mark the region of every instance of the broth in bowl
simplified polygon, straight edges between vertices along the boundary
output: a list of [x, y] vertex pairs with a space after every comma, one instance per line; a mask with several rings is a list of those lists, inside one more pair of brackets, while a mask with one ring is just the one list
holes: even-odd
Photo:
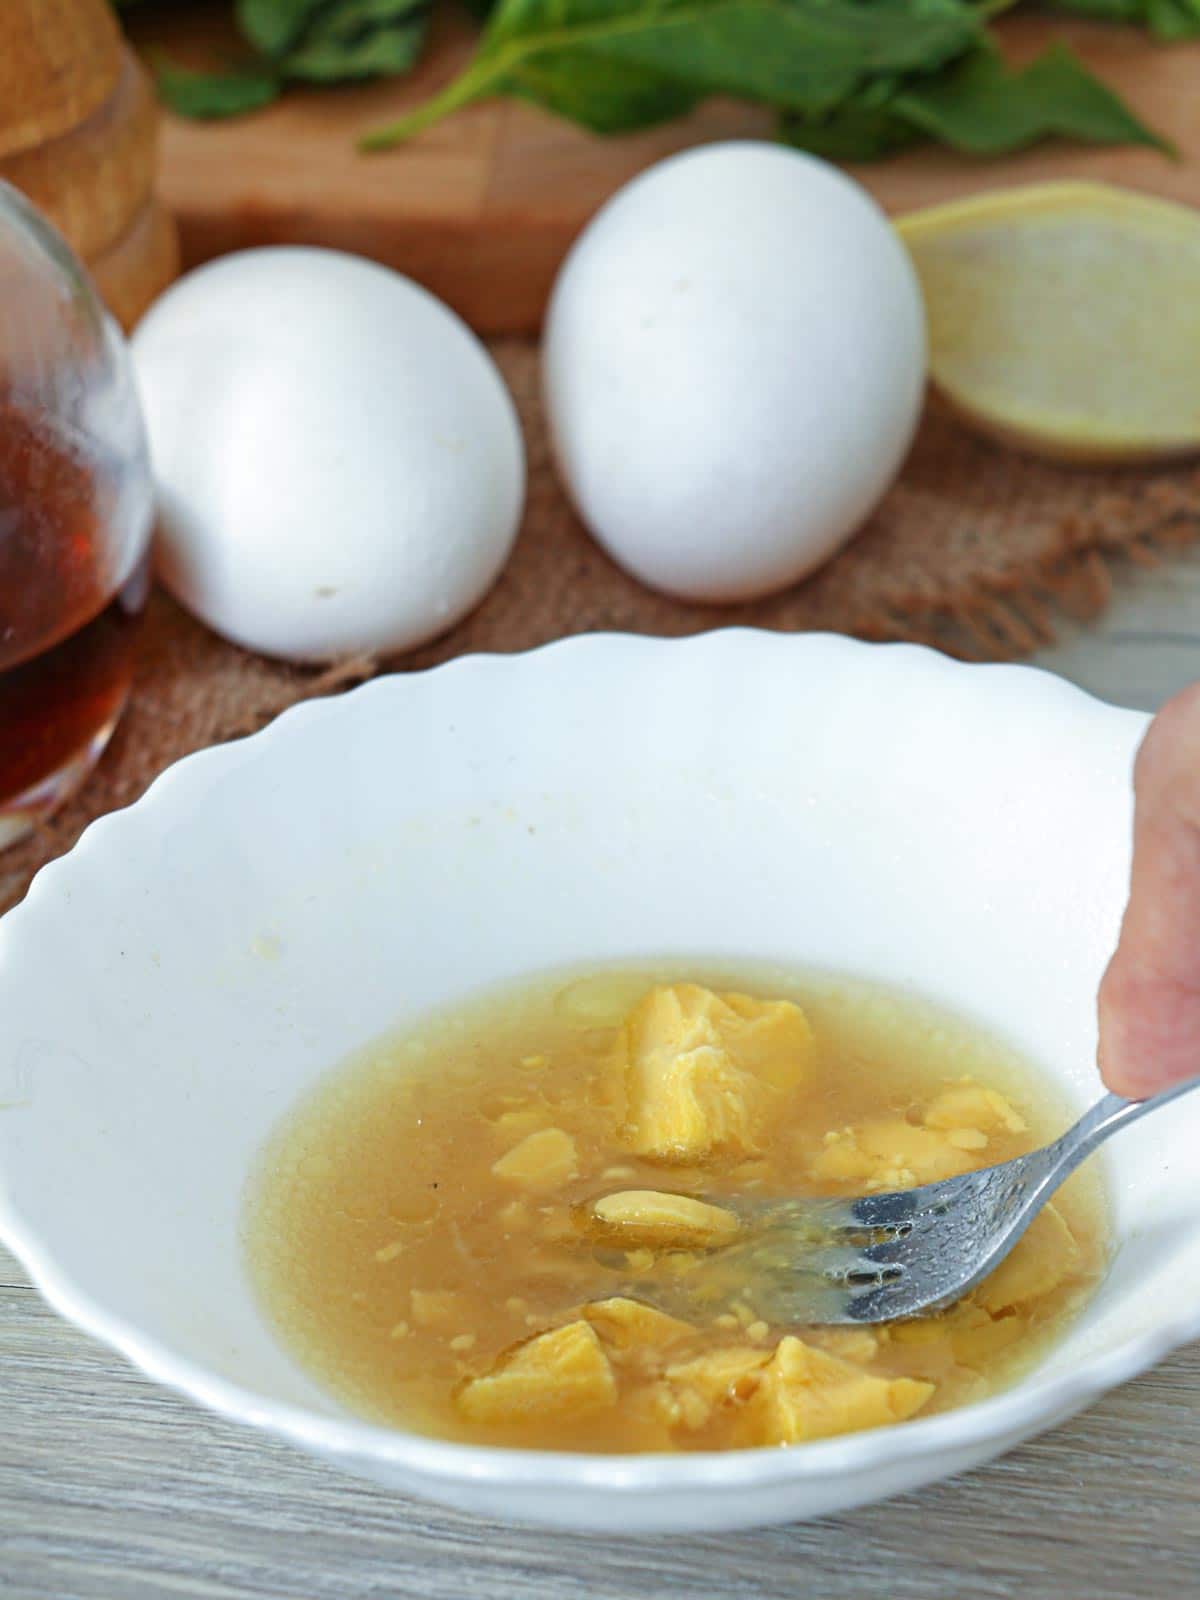
[[843, 1196], [913, 1187], [1013, 1158], [1056, 1136], [1072, 1117], [1034, 1068], [1002, 1041], [925, 1002], [869, 983], [761, 968], [706, 970], [690, 964], [545, 978], [493, 993], [389, 1037], [331, 1073], [273, 1134], [252, 1181], [244, 1219], [250, 1272], [269, 1320], [298, 1362], [356, 1414], [440, 1437], [502, 1446], [601, 1452], [689, 1451], [787, 1445], [931, 1415], [992, 1394], [1028, 1370], [1086, 1302], [1105, 1269], [1107, 1225], [1100, 1173], [1087, 1168], [1061, 1189], [999, 1269], [949, 1311], [883, 1327], [783, 1327], [760, 1313], [750, 1281], [698, 1316], [668, 1315], [637, 1292], [668, 1252], [674, 1260], [721, 1243], [721, 1196]]

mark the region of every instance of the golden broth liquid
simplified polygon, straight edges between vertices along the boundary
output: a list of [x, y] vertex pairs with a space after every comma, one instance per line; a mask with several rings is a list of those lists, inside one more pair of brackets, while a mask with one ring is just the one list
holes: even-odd
[[[669, 962], [640, 969], [545, 977], [483, 996], [386, 1038], [332, 1072], [272, 1135], [249, 1186], [245, 1215], [246, 1258], [265, 1314], [296, 1361], [356, 1414], [435, 1436], [509, 1446], [612, 1452], [709, 1449], [787, 1442], [938, 1412], [986, 1396], [1030, 1367], [1089, 1297], [1106, 1264], [1106, 1212], [1100, 1173], [1087, 1167], [1056, 1195], [1054, 1226], [1032, 1231], [987, 1285], [947, 1313], [878, 1329], [777, 1327], [756, 1314], [753, 1285], [664, 1348], [643, 1348], [599, 1317], [600, 1342], [583, 1326], [579, 1341], [587, 1372], [567, 1375], [573, 1398], [497, 1415], [463, 1403], [464, 1391], [546, 1330], [580, 1323], [580, 1307], [635, 1290], [650, 1251], [599, 1249], [578, 1230], [579, 1209], [611, 1191], [645, 1189], [706, 1195], [845, 1194], [904, 1186], [1009, 1159], [1053, 1138], [1072, 1121], [1072, 1112], [1013, 1048], [937, 1007], [872, 984], [763, 967], [719, 970]], [[816, 1043], [803, 1086], [779, 1096], [754, 1155], [682, 1165], [631, 1153], [614, 1092], [614, 1056], [626, 1016], [655, 985], [680, 981], [802, 1006]], [[559, 1129], [575, 1146], [570, 1172], [542, 1189], [492, 1170], [532, 1132]], [[1014, 1125], [926, 1127], [948, 1091], [977, 1085], [999, 1093]], [[769, 1362], [786, 1335], [801, 1337], [787, 1348], [811, 1368], [799, 1404], [767, 1407]], [[597, 1362], [612, 1373], [602, 1404], [588, 1390]]]

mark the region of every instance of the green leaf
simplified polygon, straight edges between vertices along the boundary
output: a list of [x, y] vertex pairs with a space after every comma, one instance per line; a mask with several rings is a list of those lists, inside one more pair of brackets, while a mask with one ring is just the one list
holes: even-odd
[[1136, 24], [1146, 27], [1158, 38], [1169, 42], [1200, 35], [1200, 0], [1051, 0], [1050, 9], [1060, 13]]
[[1146, 20], [1146, 0], [1048, 0], [1047, 9], [1060, 14], [1088, 17], [1108, 21], [1144, 24]]
[[1138, 144], [1169, 148], [1065, 48], [1055, 45], [1024, 70], [1012, 71], [990, 50], [976, 52], [942, 76], [903, 88], [891, 104], [897, 114], [925, 133], [967, 154], [992, 156], [1017, 150], [1054, 135], [1103, 144]]
[[343, 81], [406, 72], [419, 56], [427, 32], [428, 0], [342, 0], [313, 18], [301, 41], [280, 60], [280, 69], [289, 77], [325, 82]]
[[315, 15], [328, 5], [329, 0], [235, 0], [235, 15], [241, 32], [248, 42], [263, 55], [274, 60], [281, 58], [299, 42]]
[[290, 78], [327, 83], [345, 82], [385, 75], [398, 75], [408, 71], [419, 57], [426, 36], [427, 14], [421, 13], [402, 28], [366, 36], [355, 44], [318, 41], [304, 45], [284, 58], [280, 69]]
[[893, 154], [922, 140], [925, 136], [887, 102], [864, 95], [846, 101], [824, 117], [808, 119], [786, 115], [781, 119], [780, 134], [785, 142], [830, 160], [847, 162], [875, 160]]
[[548, 48], [576, 48], [655, 71], [688, 84], [698, 94], [726, 93], [781, 106], [830, 107], [851, 91], [865, 73], [935, 66], [956, 56], [982, 35], [975, 14], [957, 0], [876, 0], [868, 5], [846, 0], [608, 0], [509, 0], [499, 6], [483, 45], [494, 52], [502, 44], [516, 45], [527, 59]]
[[158, 90], [164, 102], [180, 115], [193, 119], [213, 119], [243, 114], [263, 107], [278, 96], [281, 87], [278, 77], [269, 68], [261, 67], [210, 73], [189, 70], [158, 62], [155, 73]]
[[244, 67], [207, 72], [164, 67], [159, 76], [163, 98], [182, 114], [191, 117], [222, 117], [256, 109], [277, 97], [286, 78], [329, 83], [407, 72], [421, 51], [426, 32], [430, 0], [236, 0], [236, 16], [245, 35], [258, 52], [258, 58]]
[[1165, 41], [1176, 41], [1200, 35], [1200, 4], [1195, 0], [1146, 0], [1146, 19], [1152, 32]]
[[[694, 0], [500, 0], [474, 59], [461, 77], [432, 102], [364, 141], [367, 148], [382, 148], [403, 140], [457, 107], [495, 93], [521, 93], [592, 126], [600, 61], [639, 71], [623, 100], [615, 73], [606, 85], [604, 127], [634, 128], [676, 113], [671, 108], [718, 92], [810, 113], [834, 108], [871, 75], [941, 65], [982, 39], [982, 22], [963, 0]], [[661, 100], [651, 92], [655, 78], [660, 79]]]
[[503, 84], [504, 91], [570, 118], [597, 134], [615, 134], [643, 128], [683, 115], [694, 106], [699, 96], [684, 84], [650, 70], [604, 58], [566, 51], [558, 55], [546, 52], [514, 71]]
[[834, 159], [866, 160], [889, 154], [923, 137], [935, 139], [972, 156], [993, 156], [1022, 148], [1048, 136], [1061, 135], [1092, 142], [1165, 145], [1063, 47], [1054, 47], [1023, 71], [1010, 70], [987, 43], [942, 73], [912, 75], [888, 84], [879, 79], [826, 117], [786, 117], [781, 120], [780, 135], [791, 144]]

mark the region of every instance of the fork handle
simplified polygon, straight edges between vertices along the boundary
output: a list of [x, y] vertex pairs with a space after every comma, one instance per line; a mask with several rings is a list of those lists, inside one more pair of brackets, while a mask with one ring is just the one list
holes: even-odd
[[1128, 1100], [1113, 1094], [1106, 1095], [1071, 1128], [1047, 1149], [1054, 1155], [1053, 1167], [1057, 1184], [1118, 1129], [1200, 1087], [1200, 1075], [1185, 1081], [1144, 1100]]

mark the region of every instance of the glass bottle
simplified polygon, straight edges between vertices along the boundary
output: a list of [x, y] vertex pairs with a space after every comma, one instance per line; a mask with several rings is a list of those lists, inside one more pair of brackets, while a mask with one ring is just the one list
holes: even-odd
[[125, 343], [82, 267], [58, 235], [12, 187], [0, 181], [0, 848], [12, 842], [55, 808], [89, 771], [108, 741], [130, 691], [136, 626], [147, 595], [152, 489], [143, 425]]

